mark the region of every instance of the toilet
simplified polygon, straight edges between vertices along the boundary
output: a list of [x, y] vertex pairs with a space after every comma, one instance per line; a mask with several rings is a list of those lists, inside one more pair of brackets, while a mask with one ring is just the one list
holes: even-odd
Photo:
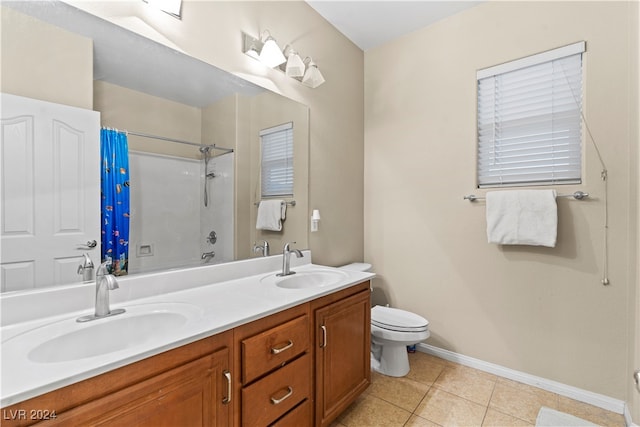
[[[430, 336], [428, 320], [414, 313], [400, 309], [377, 305], [371, 308], [371, 368], [376, 371], [387, 376], [404, 377], [410, 370], [406, 347], [424, 341]], [[371, 271], [371, 265], [366, 263], [354, 263], [339, 268], [355, 271]]]

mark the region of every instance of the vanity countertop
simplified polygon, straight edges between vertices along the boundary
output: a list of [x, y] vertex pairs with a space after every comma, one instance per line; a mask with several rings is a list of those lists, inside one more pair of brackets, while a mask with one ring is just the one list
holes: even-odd
[[[46, 290], [22, 297], [18, 295], [1, 296], [2, 309], [11, 307], [14, 312], [3, 315], [1, 331], [1, 397], [0, 406], [4, 407], [112, 370], [160, 353], [236, 327], [351, 286], [374, 277], [373, 273], [341, 270], [312, 264], [310, 252], [305, 251], [306, 256], [292, 263], [292, 269], [300, 273], [300, 279], [305, 273], [323, 271], [329, 274], [339, 273], [338, 279], [326, 286], [287, 288], [276, 286], [273, 279], [278, 270], [276, 266], [281, 257], [240, 261], [218, 266], [185, 270], [120, 280], [120, 289], [112, 291], [111, 309], [122, 308], [129, 310], [123, 314], [82, 324], [75, 321], [78, 317], [93, 313], [92, 304], [87, 301], [96, 286], [91, 283], [60, 290]], [[160, 336], [114, 351], [103, 354], [96, 350], [96, 355], [70, 360], [37, 362], [28, 353], [37, 343], [27, 341], [46, 340], [56, 336], [44, 331], [53, 330], [50, 325], [63, 325], [67, 328], [82, 328], [86, 325], [123, 319], [145, 311], [162, 310], [173, 307], [189, 307], [192, 316], [183, 326], [166, 331]], [[47, 301], [46, 316], [20, 315], [17, 304], [27, 304], [31, 307], [41, 301]], [[68, 295], [83, 294], [77, 302], [69, 301]], [[63, 299], [57, 312], [49, 307], [56, 304], [58, 299]], [[171, 277], [170, 284], [163, 280], [167, 274]], [[127, 323], [124, 319], [122, 325], [126, 327]]]

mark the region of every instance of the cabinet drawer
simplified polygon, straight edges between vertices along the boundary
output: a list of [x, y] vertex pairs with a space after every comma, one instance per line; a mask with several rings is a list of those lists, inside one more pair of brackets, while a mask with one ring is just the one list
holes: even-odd
[[242, 341], [242, 362], [243, 384], [247, 384], [264, 374], [290, 360], [309, 349], [309, 318], [306, 314], [297, 318], [275, 327]]
[[311, 412], [311, 403], [309, 398], [302, 403], [298, 406], [292, 410], [283, 417], [271, 425], [270, 427], [299, 427], [310, 426], [312, 425]]
[[310, 396], [311, 373], [310, 356], [306, 353], [305, 355], [242, 390], [242, 426], [264, 426], [273, 422], [299, 403]]

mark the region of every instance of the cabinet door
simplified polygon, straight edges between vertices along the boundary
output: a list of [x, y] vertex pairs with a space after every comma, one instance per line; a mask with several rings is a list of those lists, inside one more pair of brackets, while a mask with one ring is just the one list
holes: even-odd
[[370, 293], [364, 291], [315, 311], [316, 338], [316, 426], [327, 426], [332, 421], [367, 388], [370, 382]]
[[85, 404], [59, 415], [51, 425], [131, 426], [150, 427], [195, 426], [230, 426], [230, 403], [228, 394], [230, 379], [225, 375], [228, 371], [230, 362], [228, 347], [216, 352], [124, 389], [106, 397]]

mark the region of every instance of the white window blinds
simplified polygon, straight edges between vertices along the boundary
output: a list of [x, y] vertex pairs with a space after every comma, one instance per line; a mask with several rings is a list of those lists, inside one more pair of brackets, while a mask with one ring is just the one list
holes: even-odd
[[294, 172], [293, 167], [293, 123], [289, 122], [278, 126], [262, 130], [259, 135], [261, 140], [261, 197], [284, 196], [289, 196], [293, 195]]
[[478, 103], [477, 122], [478, 144], [478, 187], [581, 183], [581, 156], [582, 127], [581, 120], [582, 98], [582, 54], [585, 50], [585, 42], [580, 42], [572, 45], [478, 71]]

